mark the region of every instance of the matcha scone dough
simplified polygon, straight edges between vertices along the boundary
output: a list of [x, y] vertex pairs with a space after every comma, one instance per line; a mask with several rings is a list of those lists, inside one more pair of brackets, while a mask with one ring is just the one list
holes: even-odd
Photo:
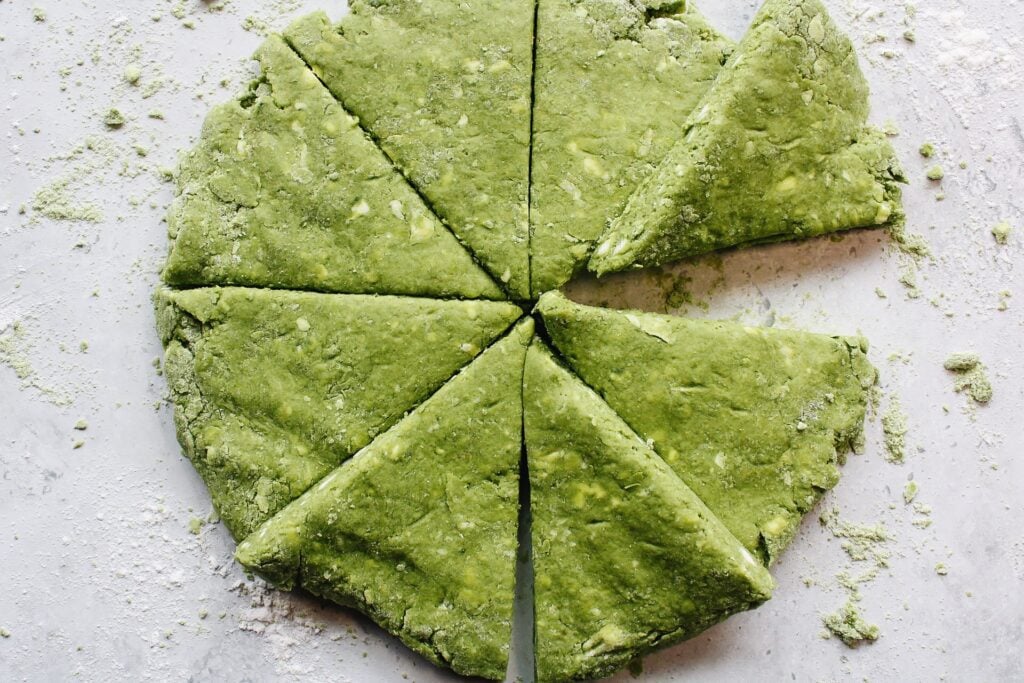
[[589, 268], [599, 275], [628, 268], [651, 266], [728, 247], [814, 236], [837, 231], [890, 224], [902, 218], [900, 183], [904, 176], [883, 133], [866, 125], [869, 93], [850, 40], [841, 33], [818, 0], [767, 0], [714, 84], [680, 133], [682, 138], [630, 197], [623, 212], [613, 220], [590, 259]]
[[173, 245], [162, 278], [173, 286], [238, 285], [352, 293], [379, 293], [471, 298], [503, 298], [499, 288], [441, 222], [296, 54], [278, 37], [270, 37], [256, 53], [262, 75], [239, 100], [215, 108], [207, 117], [199, 144], [181, 162], [178, 178], [180, 192], [167, 218]]
[[527, 210], [534, 0], [351, 0], [349, 13], [334, 27], [323, 13], [309, 15], [285, 30], [285, 38], [380, 145], [463, 242], [516, 299], [529, 299], [529, 255]]
[[654, 649], [691, 637], [730, 615], [759, 605], [770, 597], [773, 582], [768, 573], [687, 486], [594, 392], [556, 362], [544, 346], [535, 343], [528, 352], [524, 384], [525, 429], [531, 492], [537, 680], [546, 683], [603, 677]]
[[513, 324], [521, 311], [508, 303], [306, 293], [240, 288], [202, 288], [183, 291], [160, 290], [157, 297], [158, 326], [165, 346], [165, 373], [175, 405], [175, 422], [182, 447], [209, 488], [215, 507], [234, 537], [240, 539], [425, 399]]
[[538, 308], [552, 342], [573, 369], [642, 437], [647, 441], [750, 551], [769, 564], [789, 543], [803, 515], [839, 480], [838, 461], [861, 440], [868, 390], [874, 384], [877, 374], [866, 358], [864, 340], [643, 313], [594, 308], [574, 303], [554, 292], [541, 297]]
[[357, 607], [420, 654], [459, 673], [497, 680], [504, 677], [507, 667], [512, 616], [518, 512], [518, 470], [522, 445], [522, 377], [525, 353], [532, 334], [532, 321], [527, 318], [409, 415], [269, 521], [237, 547], [237, 560], [282, 588], [300, 587], [341, 604]]
[[631, 191], [658, 163], [677, 140], [688, 115], [712, 83], [732, 48], [732, 42], [715, 31], [688, 3], [651, 0], [539, 0], [538, 9], [530, 210], [533, 296], [563, 285], [585, 261], [610, 220], [620, 213]]

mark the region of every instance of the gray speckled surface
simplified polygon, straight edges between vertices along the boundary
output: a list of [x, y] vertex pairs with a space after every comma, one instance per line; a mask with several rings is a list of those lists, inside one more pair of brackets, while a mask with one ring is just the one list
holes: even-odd
[[[289, 16], [323, 5], [340, 17], [342, 2], [230, 0], [222, 11], [197, 0], [37, 0], [0, 0], [0, 458], [0, 629], [0, 681], [292, 681], [440, 681], [454, 678], [422, 661], [360, 617], [304, 598], [274, 593], [247, 579], [231, 562], [232, 542], [219, 524], [190, 533], [189, 521], [210, 514], [208, 495], [175, 443], [161, 378], [151, 363], [160, 353], [148, 300], [165, 247], [163, 212], [172, 192], [159, 174], [196, 135], [206, 110], [242, 85], [262, 20], [280, 28]], [[573, 286], [577, 298], [661, 310], [673, 281], [683, 283], [691, 298], [677, 312], [824, 331], [865, 334], [882, 374], [883, 408], [896, 395], [909, 416], [908, 459], [900, 466], [884, 460], [878, 419], [869, 423], [866, 452], [849, 460], [841, 483], [820, 509], [838, 507], [843, 520], [884, 524], [891, 536], [889, 566], [862, 587], [861, 611], [884, 633], [876, 643], [853, 649], [821, 636], [821, 617], [846, 601], [835, 575], [864, 572], [871, 563], [851, 562], [834, 536], [811, 516], [774, 571], [779, 586], [772, 602], [644, 661], [643, 681], [826, 680], [1024, 680], [1024, 536], [1022, 522], [1024, 431], [1024, 201], [1024, 4], [1018, 0], [931, 0], [910, 16], [903, 4], [871, 0], [827, 0], [856, 43], [873, 89], [874, 121], [895, 123], [897, 145], [911, 180], [906, 195], [910, 229], [926, 236], [934, 256], [917, 266], [918, 299], [899, 280], [909, 263], [881, 232], [745, 251], [670, 270], [675, 277], [642, 274]], [[987, 407], [970, 407], [941, 366], [949, 352], [976, 350], [989, 368], [996, 396]], [[74, 207], [91, 204], [104, 215], [97, 223], [55, 220], [32, 208], [34, 193], [58, 181]], [[757, 3], [751, 0], [704, 1], [702, 10], [732, 36], [740, 36]], [[917, 500], [933, 509], [926, 516], [903, 504], [902, 489], [910, 477], [921, 485]], [[100, 119], [114, 105], [129, 117], [122, 130], [108, 131]], [[1003, 219], [1016, 228], [1006, 246], [997, 246], [988, 231]], [[925, 180], [925, 169], [937, 161], [947, 170], [941, 185]], [[135, 61], [143, 72], [138, 87], [124, 82], [124, 68]], [[925, 140], [937, 143], [938, 158], [926, 162], [916, 151]]]

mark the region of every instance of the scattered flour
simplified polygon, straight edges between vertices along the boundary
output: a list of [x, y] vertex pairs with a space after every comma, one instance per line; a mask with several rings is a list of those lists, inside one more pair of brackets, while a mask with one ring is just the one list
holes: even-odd
[[898, 398], [893, 394], [889, 399], [887, 409], [882, 415], [881, 420], [886, 459], [892, 463], [901, 463], [905, 461], [906, 451], [907, 417]]
[[0, 329], [0, 365], [4, 365], [13, 370], [16, 376], [21, 382], [22, 388], [35, 390], [48, 401], [58, 406], [66, 406], [72, 404], [72, 397], [67, 391], [48, 385], [41, 380], [38, 373], [31, 363], [30, 354], [32, 343], [25, 323], [16, 320], [7, 327]]

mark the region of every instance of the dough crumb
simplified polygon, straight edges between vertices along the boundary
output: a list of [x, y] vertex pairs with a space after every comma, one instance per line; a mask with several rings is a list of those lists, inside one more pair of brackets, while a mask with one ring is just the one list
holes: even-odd
[[901, 252], [916, 259], [919, 259], [931, 256], [931, 251], [929, 246], [922, 234], [908, 231], [905, 225], [901, 223], [896, 223], [889, 228], [889, 233], [893, 242]]
[[79, 203], [71, 196], [70, 181], [66, 178], [61, 178], [48, 185], [37, 190], [32, 199], [31, 208], [37, 213], [52, 220], [90, 222], [97, 223], [103, 221], [103, 213], [98, 207], [88, 202]]
[[827, 637], [834, 635], [849, 647], [855, 647], [864, 642], [874, 642], [880, 635], [880, 630], [877, 625], [866, 622], [861, 616], [856, 605], [849, 599], [838, 611], [823, 618], [823, 623], [828, 631]]
[[992, 227], [991, 232], [996, 243], [1000, 245], [1007, 245], [1012, 230], [1012, 226], [1009, 223], [1004, 221], [999, 223]]
[[114, 129], [121, 128], [126, 123], [126, 119], [122, 112], [121, 112], [116, 108], [111, 108], [103, 115], [103, 123], [109, 128]]
[[142, 73], [140, 66], [138, 64], [132, 63], [127, 66], [124, 71], [124, 77], [125, 81], [132, 85], [137, 85], [141, 79]]
[[933, 144], [929, 142], [927, 142], [920, 145], [919, 152], [922, 157], [929, 158], [933, 156], [935, 152], [935, 148]]
[[899, 400], [895, 397], [891, 397], [886, 412], [882, 415], [881, 420], [886, 458], [890, 463], [902, 463], [905, 459], [907, 424], [907, 416], [903, 411]]
[[83, 418], [77, 421], [74, 426], [74, 430], [83, 431], [88, 428], [88, 422]]
[[909, 481], [905, 486], [903, 492], [903, 499], [905, 503], [909, 505], [916, 497], [919, 491], [919, 485], [914, 481]]
[[935, 165], [928, 169], [926, 173], [926, 177], [930, 180], [934, 181], [938, 181], [944, 178], [944, 171], [941, 165]]
[[947, 358], [943, 365], [946, 370], [956, 375], [954, 389], [957, 393], [966, 392], [974, 402], [981, 404], [987, 403], [992, 399], [993, 390], [984, 365], [977, 354], [971, 353], [954, 353]]

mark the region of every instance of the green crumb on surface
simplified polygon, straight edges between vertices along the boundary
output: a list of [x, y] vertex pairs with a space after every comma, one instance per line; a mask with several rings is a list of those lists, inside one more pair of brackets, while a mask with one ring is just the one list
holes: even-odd
[[943, 365], [946, 370], [955, 374], [954, 390], [958, 393], [966, 391], [972, 400], [981, 404], [988, 403], [992, 397], [992, 386], [985, 369], [978, 355], [973, 353], [954, 353], [947, 358]]
[[912, 299], [920, 298], [921, 292], [918, 286], [916, 261], [907, 261], [901, 268], [899, 273], [898, 280], [906, 289], [906, 294], [907, 298]]
[[85, 445], [85, 441], [80, 439], [74, 441], [72, 447], [76, 450], [81, 448]]
[[88, 422], [83, 418], [77, 421], [74, 426], [74, 430], [85, 431], [88, 427]]
[[10, 638], [11, 634], [9, 630], [5, 628], [1, 627], [0, 628], [0, 637], [5, 638]]
[[903, 32], [902, 36], [905, 41], [912, 43], [916, 42], [916, 35], [914, 31], [910, 30], [907, 30]]
[[934, 181], [938, 181], [945, 177], [944, 171], [941, 165], [934, 165], [928, 169], [926, 173], [926, 177], [930, 180]]
[[907, 427], [907, 415], [903, 412], [900, 402], [896, 397], [892, 397], [886, 410], [881, 418], [886, 460], [892, 463], [902, 463], [905, 459], [905, 455]]
[[905, 486], [903, 492], [903, 499], [905, 503], [909, 505], [916, 497], [919, 491], [919, 485], [914, 481], [909, 481]]
[[83, 353], [87, 352], [89, 348], [89, 344], [87, 340], [82, 340], [79, 345], [79, 351]]
[[45, 22], [47, 18], [47, 12], [42, 8], [37, 6], [32, 8], [32, 12], [33, 20], [37, 22]]
[[947, 358], [943, 365], [946, 370], [959, 373], [972, 370], [980, 364], [980, 358], [975, 353], [954, 353]]
[[198, 616], [200, 620], [205, 620], [209, 615], [209, 613], [207, 609], [203, 608], [198, 611]]
[[122, 112], [121, 112], [116, 108], [111, 108], [103, 115], [103, 123], [109, 128], [116, 129], [122, 127], [126, 123], [126, 119]]
[[997, 244], [1003, 245], [1007, 244], [1012, 231], [1012, 227], [1009, 223], [1004, 221], [999, 223], [992, 227], [991, 232]]
[[142, 73], [141, 67], [137, 64], [133, 63], [127, 66], [124, 71], [124, 77], [125, 81], [132, 85], [137, 85], [141, 79]]
[[842, 539], [841, 547], [851, 560], [857, 562], [872, 561], [876, 569], [888, 566], [890, 552], [883, 546], [891, 540], [891, 536], [882, 523], [870, 524], [854, 523], [839, 519], [839, 509], [833, 508], [821, 514], [818, 521], [837, 538]]
[[258, 17], [250, 15], [245, 17], [241, 25], [243, 30], [261, 35], [266, 35], [269, 33], [270, 29], [267, 23]]
[[923, 258], [931, 255], [931, 250], [926, 240], [921, 234], [908, 231], [904, 223], [894, 223], [889, 230], [890, 236], [894, 244], [898, 247], [901, 252], [915, 258]]
[[37, 213], [53, 220], [90, 222], [95, 223], [103, 221], [103, 214], [97, 206], [89, 203], [77, 203], [70, 195], [69, 178], [62, 178], [37, 190], [32, 199], [31, 208]]
[[189, 532], [194, 535], [199, 535], [202, 528], [206, 523], [204, 519], [196, 517], [194, 517], [189, 520], [188, 525]]
[[934, 155], [935, 151], [935, 146], [931, 143], [925, 143], [920, 146], [919, 151], [920, 155], [926, 158], [930, 158]]
[[824, 617], [823, 622], [830, 635], [836, 636], [845, 644], [850, 647], [855, 647], [864, 642], [872, 642], [878, 639], [881, 631], [877, 625], [866, 622], [853, 602], [849, 600], [838, 611]]
[[944, 563], [940, 562], [935, 565], [935, 571], [937, 575], [944, 576], [950, 572], [948, 566]]

